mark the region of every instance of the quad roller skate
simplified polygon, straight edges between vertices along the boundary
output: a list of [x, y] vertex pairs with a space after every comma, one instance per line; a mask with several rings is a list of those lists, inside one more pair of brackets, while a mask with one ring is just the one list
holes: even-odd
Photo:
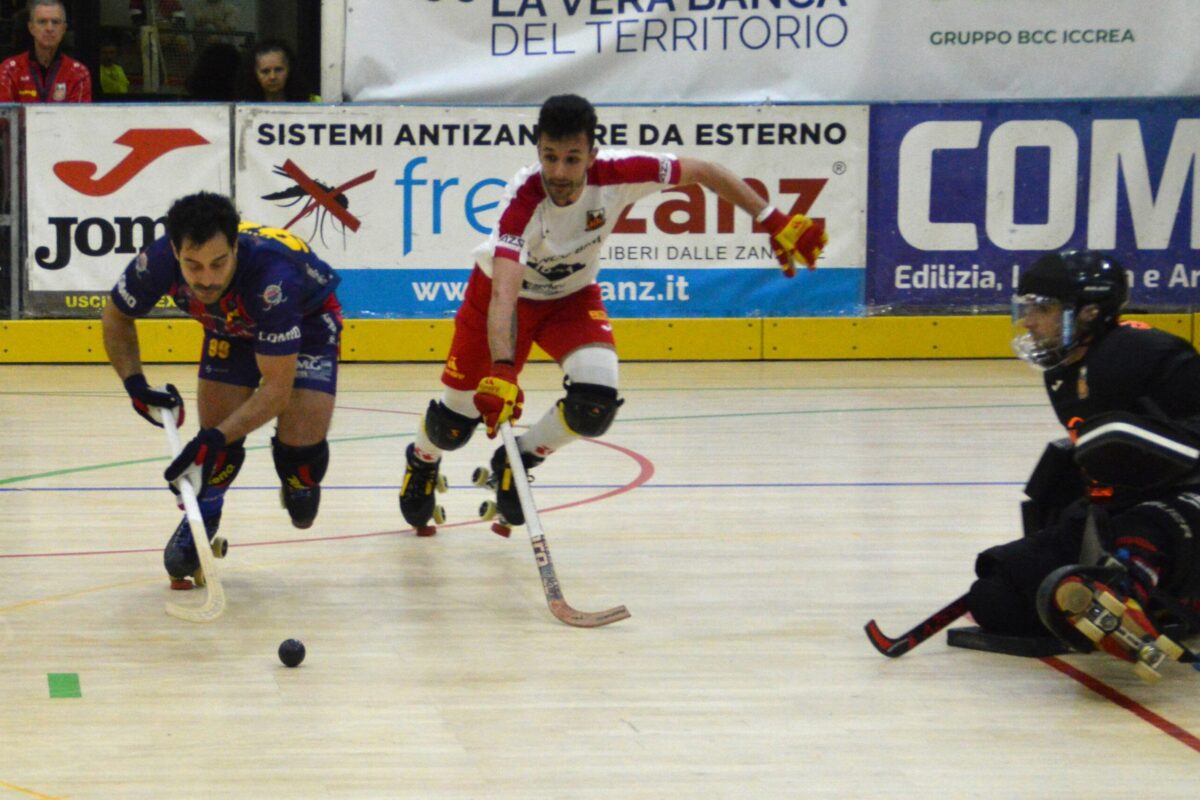
[[1040, 586], [1038, 594], [1038, 611], [1044, 623], [1060, 638], [1074, 649], [1086, 652], [1097, 649], [1133, 664], [1133, 673], [1146, 682], [1155, 682], [1161, 678], [1160, 670], [1166, 661], [1179, 661], [1188, 651], [1181, 645], [1161, 634], [1139, 603], [1114, 588], [1125, 573], [1120, 568], [1102, 567], [1083, 567], [1075, 565], [1061, 568], [1051, 573]]
[[[206, 583], [197, 552], [188, 520], [185, 516], [175, 530], [164, 549], [164, 565], [171, 579], [171, 590], [189, 590], [195, 587], [203, 587]], [[220, 515], [204, 520], [207, 537], [210, 542], [214, 558], [224, 558], [227, 552], [228, 546], [226, 539], [216, 535], [220, 521]]]
[[444, 493], [447, 489], [447, 481], [439, 472], [440, 460], [432, 463], [423, 460], [416, 456], [414, 444], [410, 443], [406, 450], [406, 468], [399, 494], [399, 504], [404, 519], [415, 529], [418, 536], [433, 536], [436, 532], [436, 527], [429, 524], [431, 519], [438, 524], [444, 523], [446, 519], [444, 508], [435, 503], [435, 492]]
[[[502, 445], [495, 451], [488, 467], [477, 467], [473, 474], [472, 481], [475, 486], [495, 490], [497, 499], [484, 501], [480, 506], [479, 515], [483, 520], [495, 520], [492, 525], [493, 532], [506, 538], [510, 536], [512, 527], [524, 524], [525, 520], [504, 446]], [[543, 462], [544, 458], [533, 454], [522, 452], [522, 459], [527, 475], [530, 470]], [[529, 475], [530, 483], [533, 478]]]

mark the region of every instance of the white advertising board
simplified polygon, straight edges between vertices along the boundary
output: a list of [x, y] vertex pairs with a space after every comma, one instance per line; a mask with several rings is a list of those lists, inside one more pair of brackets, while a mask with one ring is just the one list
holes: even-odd
[[435, 0], [431, 2], [347, 1], [345, 88], [351, 100], [445, 103], [539, 103], [549, 95], [572, 91], [597, 102], [856, 102], [918, 100], [1127, 97], [1199, 94], [1200, 4], [1194, 0], [1138, 0], [1132, 3], [1095, 0], [653, 0]]
[[170, 204], [176, 198], [199, 190], [230, 193], [229, 108], [224, 106], [103, 106], [26, 107], [27, 259], [27, 308], [41, 315], [86, 315], [102, 308], [119, 273], [142, 246], [165, 233], [163, 219]]
[[[453, 313], [471, 265], [471, 252], [494, 226], [504, 185], [520, 168], [537, 160], [533, 136], [537, 107], [269, 106], [239, 106], [235, 120], [237, 198], [244, 217], [268, 226], [286, 228], [307, 241], [344, 276], [339, 294], [349, 316], [445, 317]], [[825, 218], [831, 239], [818, 271], [794, 281], [781, 280], [765, 234], [753, 231], [751, 217], [698, 187], [666, 190], [639, 201], [607, 242], [600, 280], [621, 278], [639, 283], [638, 298], [610, 296], [616, 316], [740, 316], [754, 314], [855, 313], [862, 300], [869, 110], [861, 106], [688, 107], [601, 107], [602, 145], [696, 157], [721, 163], [742, 177], [753, 179], [780, 209]]]

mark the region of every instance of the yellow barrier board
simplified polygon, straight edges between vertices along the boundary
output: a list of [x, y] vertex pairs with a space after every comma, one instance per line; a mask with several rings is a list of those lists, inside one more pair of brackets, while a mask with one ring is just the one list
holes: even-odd
[[[832, 360], [1006, 358], [1012, 355], [1008, 344], [1014, 330], [1007, 316], [978, 316], [830, 318], [704, 319], [613, 319], [618, 351], [624, 361]], [[442, 362], [453, 335], [453, 320], [353, 320], [346, 320], [342, 341], [342, 362]], [[0, 322], [0, 363], [106, 363], [99, 320], [23, 320]], [[144, 363], [185, 363], [198, 361], [202, 337], [200, 325], [188, 319], [138, 320], [138, 330]], [[1198, 344], [1197, 315], [1130, 315]], [[546, 354], [535, 347], [534, 360], [546, 360]]]

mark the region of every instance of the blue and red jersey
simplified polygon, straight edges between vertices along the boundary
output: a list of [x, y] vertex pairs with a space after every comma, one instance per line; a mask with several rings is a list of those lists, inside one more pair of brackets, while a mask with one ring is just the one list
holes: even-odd
[[302, 319], [320, 314], [328, 304], [336, 304], [334, 293], [340, 278], [331, 266], [315, 255], [303, 241], [283, 230], [242, 222], [237, 241], [237, 261], [231, 284], [217, 302], [205, 305], [195, 297], [183, 279], [181, 268], [167, 236], [154, 241], [127, 266], [111, 292], [112, 303], [129, 317], [146, 316], [165, 294], [184, 313], [200, 322], [212, 336], [252, 343], [255, 352], [264, 355], [289, 355], [300, 351]]

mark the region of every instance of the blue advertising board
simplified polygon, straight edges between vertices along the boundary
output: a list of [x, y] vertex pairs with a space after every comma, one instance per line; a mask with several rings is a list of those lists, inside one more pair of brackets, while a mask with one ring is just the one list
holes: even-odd
[[[615, 268], [601, 270], [598, 279], [607, 309], [614, 318], [667, 318], [861, 316], [864, 271], [860, 269], [828, 269], [799, 272], [791, 281], [782, 277], [778, 269], [691, 269]], [[347, 317], [452, 318], [462, 301], [470, 269], [432, 269], [390, 270], [339, 270], [343, 278], [338, 293]]]
[[880, 105], [871, 109], [866, 298], [869, 313], [993, 310], [1009, 303], [1017, 271], [1046, 250], [1094, 248], [1110, 251], [1131, 273], [1131, 307], [1157, 309], [1195, 307], [1200, 285], [1200, 207], [1196, 169], [1200, 146], [1200, 99]]

